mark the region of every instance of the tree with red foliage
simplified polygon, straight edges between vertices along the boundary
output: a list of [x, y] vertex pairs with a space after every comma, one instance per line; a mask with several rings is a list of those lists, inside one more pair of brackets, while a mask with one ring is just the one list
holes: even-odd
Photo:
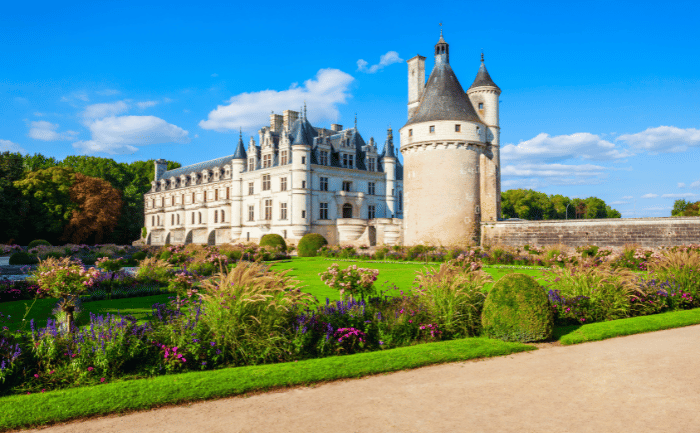
[[74, 210], [71, 218], [64, 230], [64, 240], [78, 244], [88, 242], [100, 243], [105, 236], [113, 230], [119, 219], [123, 203], [120, 191], [116, 189], [107, 181], [97, 178], [86, 176], [80, 173], [75, 173], [75, 181], [70, 188], [70, 200], [77, 205], [78, 209]]

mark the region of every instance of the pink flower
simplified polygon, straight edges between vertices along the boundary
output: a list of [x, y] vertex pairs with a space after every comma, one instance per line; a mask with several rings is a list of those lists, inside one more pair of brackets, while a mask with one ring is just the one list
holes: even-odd
[[34, 377], [37, 378], [40, 376], [38, 374], [34, 374]]
[[100, 380], [101, 383], [104, 383], [105, 379], [103, 376]]
[[45, 389], [42, 389], [41, 392], [44, 393], [45, 391]]
[[88, 371], [92, 371], [95, 369], [92, 367], [88, 367], [87, 371], [88, 369]]

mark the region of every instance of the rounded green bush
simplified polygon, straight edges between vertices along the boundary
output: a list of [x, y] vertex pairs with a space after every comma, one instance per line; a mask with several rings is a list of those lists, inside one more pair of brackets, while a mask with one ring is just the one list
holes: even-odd
[[297, 248], [299, 257], [313, 257], [317, 255], [317, 251], [323, 246], [328, 244], [327, 240], [322, 235], [314, 233], [310, 233], [303, 236], [299, 242]]
[[533, 277], [524, 274], [514, 273], [503, 276], [493, 287], [485, 300], [482, 315], [483, 334], [488, 337], [507, 341], [530, 342], [550, 339], [553, 331], [553, 316], [548, 297], [545, 291]]
[[146, 259], [147, 255], [146, 252], [142, 251], [138, 251], [132, 255], [132, 259], [135, 260], [140, 261]]
[[160, 253], [159, 258], [162, 260], [167, 260], [171, 258], [172, 256], [172, 252], [168, 250], [165, 250]]
[[42, 239], [38, 239], [30, 242], [28, 246], [28, 249], [30, 249], [40, 245], [47, 246], [53, 246], [47, 241]]
[[36, 256], [23, 252], [18, 252], [11, 255], [9, 261], [9, 265], [29, 265], [38, 263], [38, 260]]
[[283, 237], [278, 234], [274, 234], [270, 233], [263, 236], [260, 241], [260, 246], [262, 247], [266, 246], [274, 248], [279, 248], [279, 251], [286, 252], [287, 248], [286, 243]]

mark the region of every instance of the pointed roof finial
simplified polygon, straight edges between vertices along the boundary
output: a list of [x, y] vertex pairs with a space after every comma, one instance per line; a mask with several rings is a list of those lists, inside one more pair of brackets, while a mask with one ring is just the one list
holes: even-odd
[[439, 23], [440, 27], [440, 37], [438, 43], [438, 44], [442, 43], [446, 43], [443, 37], [442, 23]]
[[307, 118], [306, 102], [304, 99], [304, 103], [303, 112], [304, 120], [308, 119]]
[[483, 64], [484, 60], [484, 54], [483, 49], [482, 47], [481, 54], [481, 61]]
[[243, 140], [242, 139], [242, 127], [239, 126], [239, 139]]
[[354, 124], [354, 129], [357, 130], [357, 113], [355, 113]]

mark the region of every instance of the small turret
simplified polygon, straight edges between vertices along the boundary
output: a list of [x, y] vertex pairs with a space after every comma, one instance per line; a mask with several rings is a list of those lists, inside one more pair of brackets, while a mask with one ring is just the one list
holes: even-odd
[[396, 214], [396, 166], [397, 160], [393, 143], [393, 132], [390, 126], [387, 130], [387, 136], [381, 160], [384, 168], [386, 183], [386, 189], [385, 194], [387, 206], [387, 213], [386, 218], [393, 218]]
[[245, 149], [244, 144], [242, 140], [242, 130], [240, 130], [239, 133], [239, 141], [236, 150], [234, 154], [233, 159], [240, 159], [244, 160], [247, 159], [247, 153]]

